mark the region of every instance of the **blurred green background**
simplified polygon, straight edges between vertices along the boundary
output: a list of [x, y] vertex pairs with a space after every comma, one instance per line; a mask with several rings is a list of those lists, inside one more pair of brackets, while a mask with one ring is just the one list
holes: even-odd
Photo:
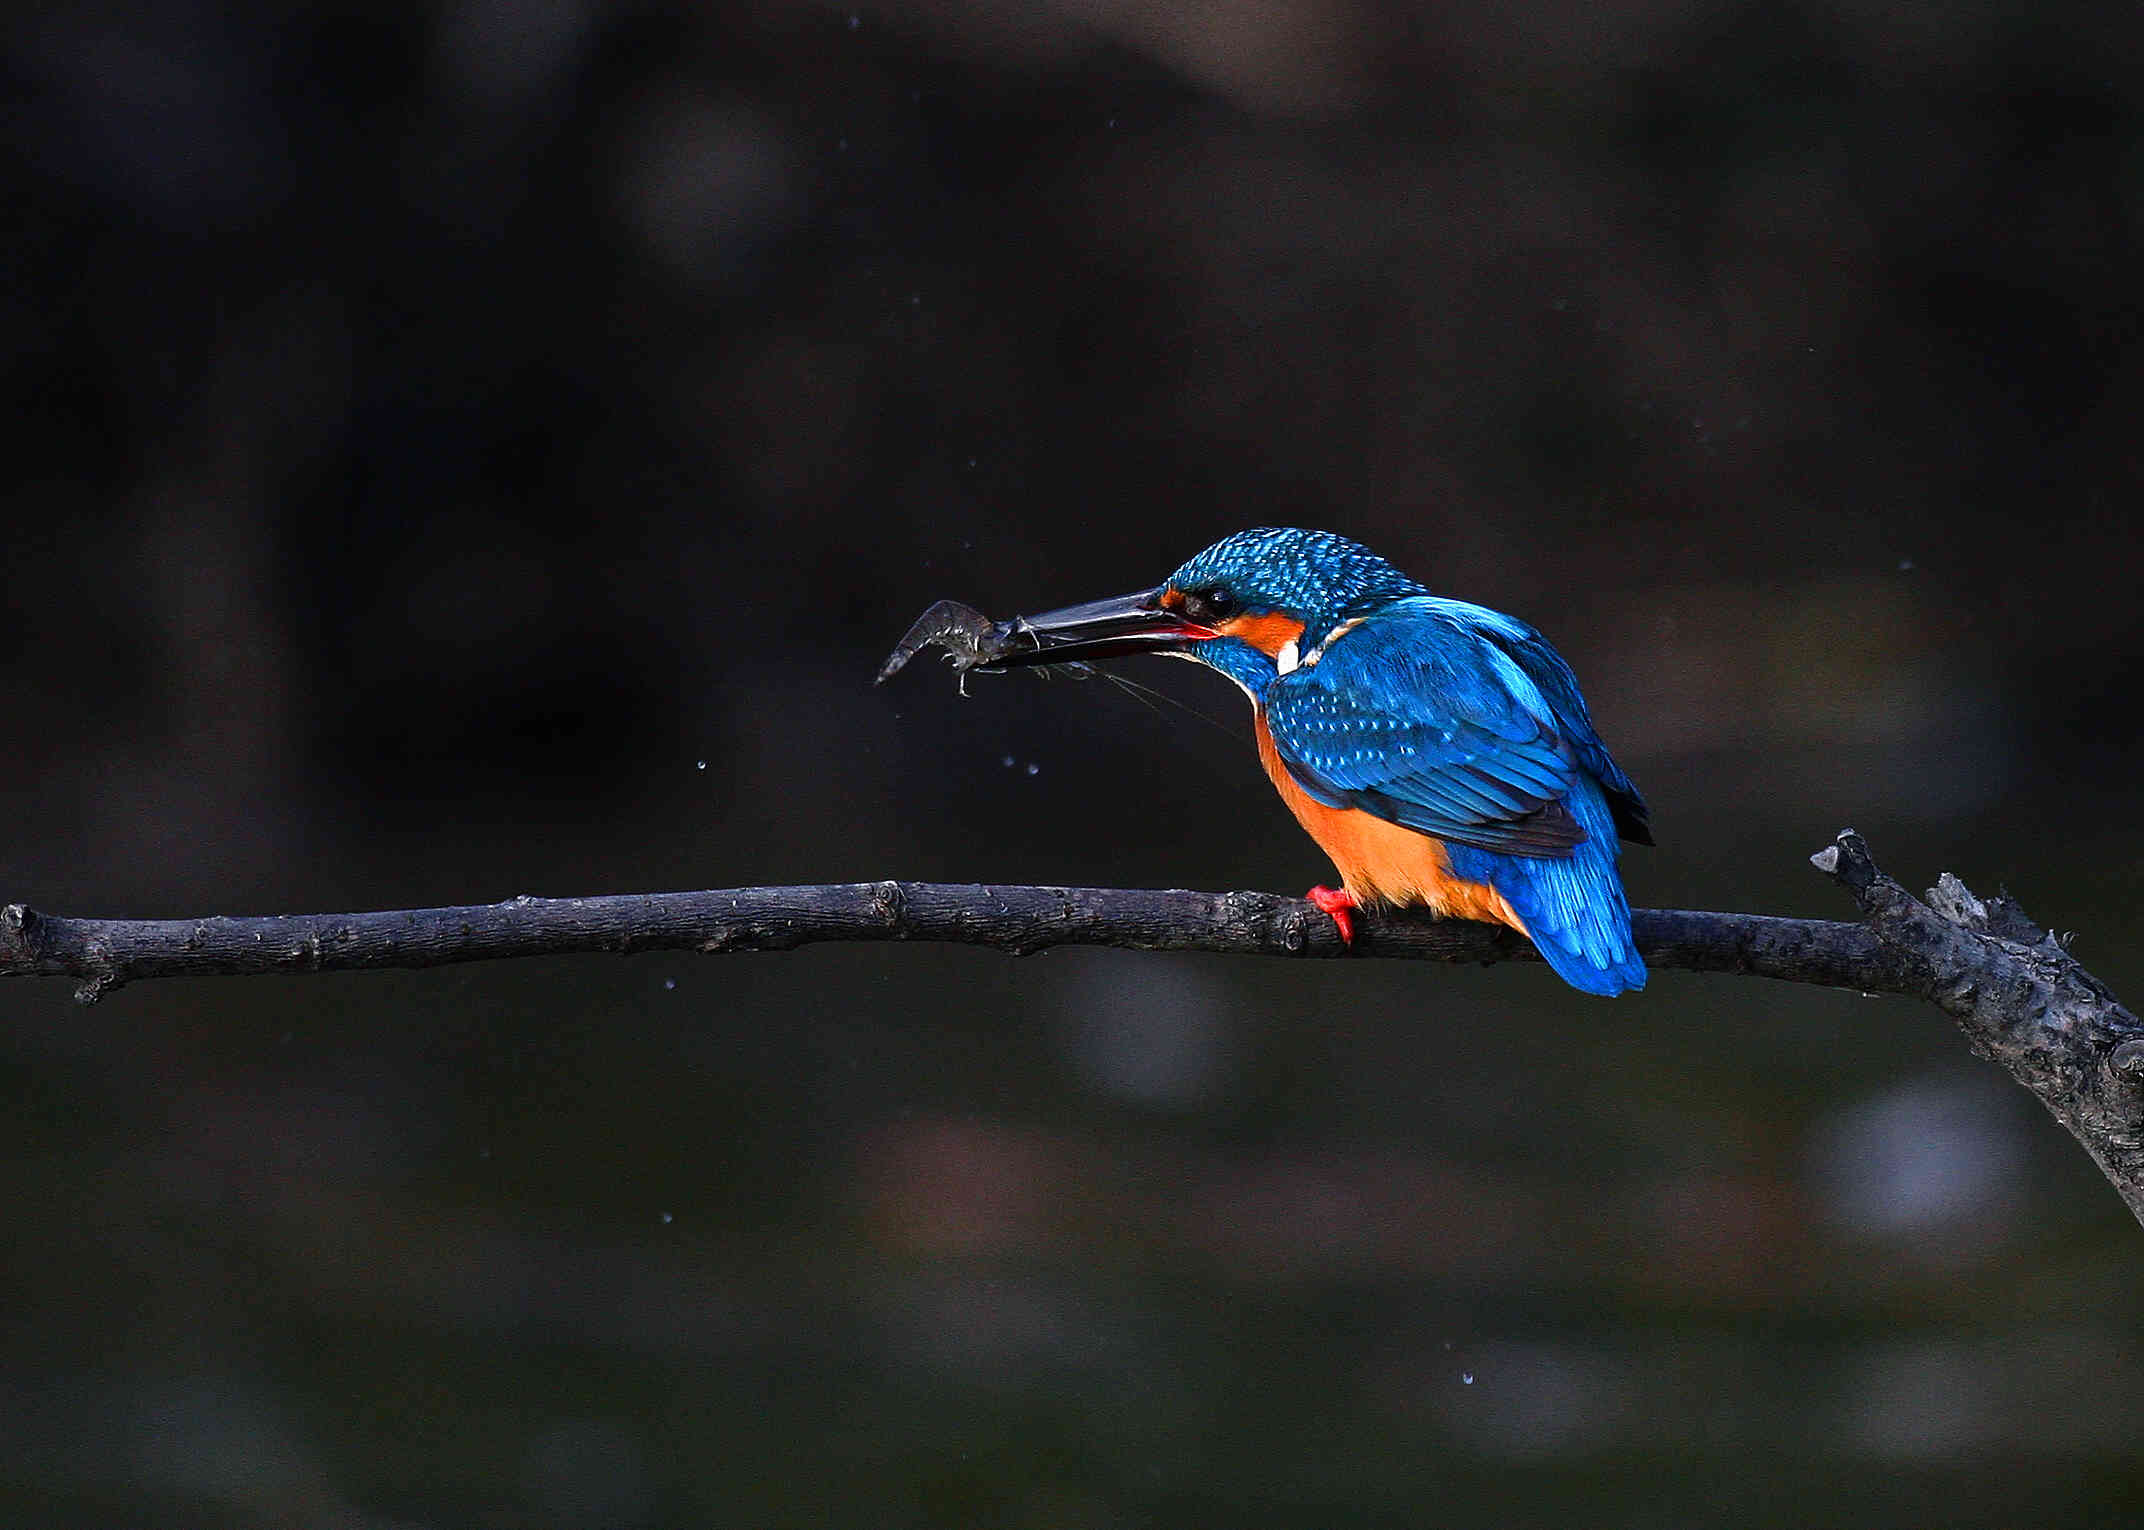
[[[23, 7], [1, 26], [4, 460], [0, 899], [102, 916], [302, 911], [881, 876], [1296, 890], [1329, 874], [1259, 775], [1233, 691], [1182, 666], [1132, 671], [1220, 725], [1098, 685], [870, 673], [910, 618], [943, 595], [1007, 614], [1137, 588], [1241, 525], [1321, 524], [1364, 539], [1440, 590], [1533, 619], [1578, 666], [1603, 732], [1652, 800], [1661, 846], [1625, 860], [1636, 903], [1846, 915], [1805, 857], [1851, 823], [1902, 880], [2006, 885], [2120, 993], [2143, 995], [2144, 613], [2137, 602], [2144, 12], [2106, 5], [1315, 0], [1205, 8], [1129, 0], [640, 5], [554, 0], [300, 7], [121, 2]], [[829, 946], [781, 956], [551, 960], [408, 975], [143, 984], [78, 1010], [61, 982], [0, 988], [2, 1520], [21, 1526], [2096, 1526], [2133, 1521], [2144, 1473], [2143, 1235], [2070, 1139], [1925, 1007], [1668, 972], [1636, 999], [1585, 1000], [1538, 970]]]

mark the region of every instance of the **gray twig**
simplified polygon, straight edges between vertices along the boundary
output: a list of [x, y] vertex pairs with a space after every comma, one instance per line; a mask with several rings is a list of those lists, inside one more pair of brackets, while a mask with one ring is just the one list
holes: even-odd
[[[1351, 951], [1328, 918], [1304, 900], [1261, 893], [882, 882], [555, 899], [520, 897], [496, 904], [329, 915], [120, 920], [44, 916], [19, 903], [0, 908], [0, 976], [71, 976], [85, 1004], [124, 983], [147, 978], [413, 968], [541, 954], [691, 950], [712, 953], [783, 950], [823, 941], [937, 941], [994, 947], [1020, 956], [1062, 944], [1310, 958], [1404, 958], [1483, 963], [1538, 958], [1528, 942], [1503, 928], [1400, 911], [1362, 911]], [[1651, 969], [1733, 973], [1927, 999], [1957, 1018], [1975, 1050], [2004, 1066], [2080, 1140], [2141, 1221], [2144, 1217], [2144, 1026], [2007, 898], [1979, 899], [1947, 873], [1923, 903], [1878, 870], [1861, 836], [1846, 830], [1812, 860], [1856, 897], [1862, 922], [1816, 921], [1737, 913], [1637, 909], [1632, 916], [1637, 945]]]
[[1928, 1000], [1955, 1017], [1974, 1051], [2002, 1066], [2079, 1140], [2140, 1221], [2144, 1221], [2144, 1025], [2068, 953], [2056, 936], [2034, 924], [2007, 895], [1982, 899], [1947, 872], [1922, 902], [1877, 868], [1863, 837], [1848, 829], [1811, 860], [1850, 892], [1863, 909], [1867, 928], [1901, 966], [1906, 981], [1893, 991]]

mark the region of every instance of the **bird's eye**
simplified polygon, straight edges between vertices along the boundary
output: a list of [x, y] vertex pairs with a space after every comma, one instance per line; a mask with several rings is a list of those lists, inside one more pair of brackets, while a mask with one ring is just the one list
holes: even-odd
[[1184, 613], [1191, 620], [1203, 626], [1211, 626], [1232, 616], [1238, 608], [1238, 603], [1234, 596], [1224, 588], [1218, 587], [1206, 590], [1187, 592], [1184, 601]]

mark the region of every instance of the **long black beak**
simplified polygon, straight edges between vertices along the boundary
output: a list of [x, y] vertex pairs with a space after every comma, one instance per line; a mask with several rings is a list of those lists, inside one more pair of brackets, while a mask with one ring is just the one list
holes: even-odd
[[1162, 607], [1158, 588], [1069, 607], [1036, 616], [1013, 618], [1009, 649], [983, 667], [990, 670], [1083, 661], [1139, 653], [1166, 652], [1179, 648], [1185, 641], [1214, 635], [1207, 629], [1189, 623]]

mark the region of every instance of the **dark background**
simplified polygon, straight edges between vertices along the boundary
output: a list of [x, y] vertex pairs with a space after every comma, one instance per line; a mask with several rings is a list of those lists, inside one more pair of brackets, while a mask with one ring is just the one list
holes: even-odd
[[[1446, 592], [1534, 619], [1578, 666], [1603, 731], [1652, 799], [1661, 844], [1626, 861], [1637, 903], [1846, 914], [1804, 858], [1851, 822], [1905, 880], [2006, 884], [2120, 992], [2141, 993], [2139, 481], [2144, 12], [2096, 2], [1404, 5], [1388, 0], [925, 0], [869, 7], [470, 0], [435, 7], [61, 4], [16, 13], [0, 36], [0, 441], [5, 463], [0, 896], [57, 912], [194, 916], [884, 876], [1298, 889], [1329, 874], [1258, 775], [1233, 691], [1182, 666], [1135, 671], [1225, 726], [1097, 684], [869, 674], [908, 620], [941, 595], [1012, 613], [1144, 586], [1229, 529], [1290, 522], [1349, 531]], [[521, 963], [410, 975], [145, 984], [78, 1010], [57, 981], [0, 993], [6, 1259], [0, 1293], [0, 1515], [11, 1524], [446, 1526], [2104, 1525], [2133, 1512], [2144, 1440], [2143, 1235], [2072, 1143], [1929, 1008], [1667, 972], [1638, 998], [1583, 999], [1534, 966], [1475, 969], [883, 947]]]

